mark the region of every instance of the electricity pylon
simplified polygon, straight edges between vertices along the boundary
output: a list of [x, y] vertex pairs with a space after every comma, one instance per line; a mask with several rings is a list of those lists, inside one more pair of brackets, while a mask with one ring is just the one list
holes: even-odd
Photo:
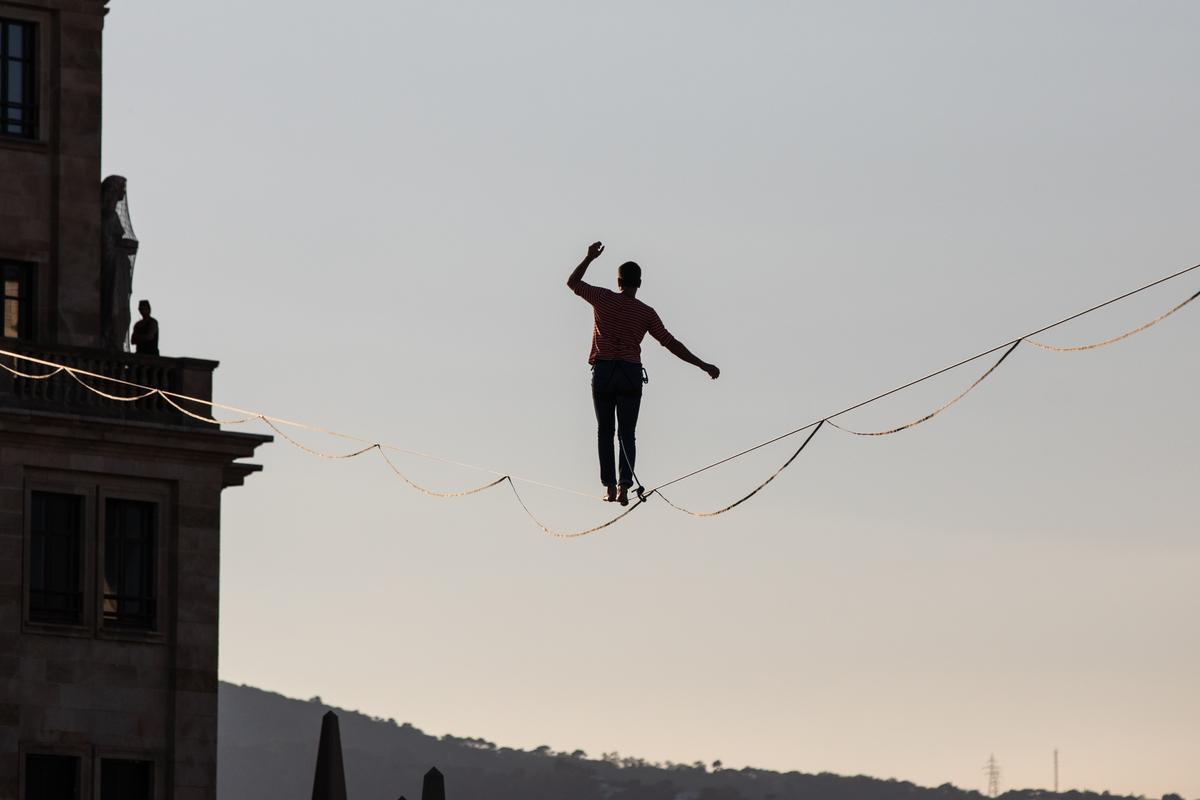
[[987, 796], [993, 798], [999, 797], [999, 785], [1000, 769], [993, 754], [992, 753], [983, 768], [987, 774], [988, 780]]

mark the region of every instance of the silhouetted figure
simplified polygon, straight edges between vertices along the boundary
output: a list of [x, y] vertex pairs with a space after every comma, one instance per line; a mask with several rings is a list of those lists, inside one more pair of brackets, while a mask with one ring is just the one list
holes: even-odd
[[159, 328], [157, 320], [151, 316], [151, 306], [148, 300], [139, 300], [138, 309], [141, 319], [134, 326], [131, 334], [130, 341], [138, 354], [159, 355]]
[[122, 351], [126, 349], [125, 339], [129, 330], [130, 316], [129, 302], [131, 293], [134, 261], [138, 248], [138, 241], [133, 231], [129, 216], [127, 196], [127, 182], [124, 177], [114, 175], [105, 179], [102, 184], [101, 226], [102, 240], [101, 279], [101, 329], [102, 345], [105, 349]]
[[347, 800], [338, 718], [334, 712], [330, 711], [323, 716], [312, 796], [312, 800]]
[[[601, 481], [607, 488], [606, 500], [628, 505], [628, 488], [633, 485], [633, 474], [636, 455], [635, 432], [640, 406], [644, 376], [641, 360], [640, 343], [647, 332], [675, 356], [707, 372], [712, 379], [719, 378], [720, 369], [698, 358], [668, 332], [654, 309], [635, 298], [641, 283], [641, 267], [629, 260], [618, 267], [618, 292], [586, 284], [582, 279], [588, 267], [605, 249], [599, 241], [589, 247], [585, 257], [568, 278], [567, 286], [594, 308], [594, 326], [589, 362], [592, 366], [592, 395], [598, 426], [598, 450]], [[614, 431], [618, 434], [621, 457], [618, 481], [613, 449]]]
[[445, 792], [444, 779], [442, 774], [436, 767], [432, 767], [424, 776], [421, 798], [421, 800], [445, 800]]

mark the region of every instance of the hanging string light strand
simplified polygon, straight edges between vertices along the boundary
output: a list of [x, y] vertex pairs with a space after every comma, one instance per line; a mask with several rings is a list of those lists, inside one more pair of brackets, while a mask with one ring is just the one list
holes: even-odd
[[1017, 347], [1021, 339], [1009, 347], [993, 365], [961, 393], [939, 407], [919, 418], [897, 427], [880, 431], [866, 432], [853, 430], [826, 419], [830, 425], [844, 432], [859, 436], [883, 436], [890, 435], [911, 429], [932, 419], [960, 401], [991, 375]]
[[[393, 473], [414, 489], [432, 497], [453, 498], [473, 495], [507, 482], [517, 501], [533, 522], [548, 535], [564, 539], [584, 537], [610, 527], [646, 503], [655, 494], [673, 508], [696, 517], [711, 517], [726, 513], [755, 496], [791, 465], [826, 423], [852, 434], [867, 436], [890, 435], [926, 422], [960, 401], [995, 371], [1023, 340], [1040, 348], [1062, 352], [1095, 349], [1123, 340], [1154, 326], [1200, 297], [1200, 291], [1150, 322], [1116, 337], [1090, 345], [1071, 347], [1058, 347], [1032, 341], [1033, 337], [1200, 268], [1199, 263], [1045, 326], [1037, 330], [949, 365], [805, 425], [663, 483], [648, 491], [639, 490], [637, 501], [607, 522], [585, 530], [566, 532], [548, 527], [531, 511], [515, 485], [519, 481], [557, 491], [592, 498], [591, 494], [418, 451], [385, 444], [338, 431], [252, 411], [96, 373], [35, 357], [0, 349], [0, 355], [14, 359], [14, 366], [0, 365], [17, 379], [46, 380], [65, 372], [78, 384], [101, 397], [118, 402], [131, 402], [157, 396], [186, 416], [214, 425], [261, 422], [302, 452], [327, 460], [348, 460], [378, 450]], [[810, 429], [809, 435], [783, 465], [747, 495], [716, 511], [696, 512], [674, 504], [662, 493], [663, 489], [744, 456], [757, 450]], [[897, 428], [874, 432], [855, 431], [834, 423], [834, 419], [964, 365], [1000, 351], [1001, 357], [962, 393], [925, 416]], [[468, 490], [449, 492], [436, 491], [415, 483], [398, 469], [385, 450], [406, 454], [496, 475], [497, 479]], [[284, 427], [340, 438], [363, 446], [344, 453], [329, 453], [310, 447], [284, 431]], [[188, 411], [181, 403], [193, 403], [203, 409], [219, 409], [241, 415], [235, 419], [222, 420]], [[84, 379], [107, 382], [138, 391], [136, 395], [118, 395], [105, 392]], [[53, 370], [44, 374], [29, 374], [15, 368], [18, 361], [36, 364]]]
[[[823, 421], [829, 421], [871, 404], [974, 361], [1016, 345], [1033, 337], [1167, 282], [1199, 269], [1200, 264], [1195, 264], [1064, 318], [1017, 338], [980, 352], [847, 407], [837, 412], [747, 448], [736, 453], [691, 471], [655, 487], [659, 490], [703, 473], [802, 432]], [[1190, 300], [1200, 296], [1198, 291]]]
[[1073, 346], [1056, 346], [1039, 342], [1028, 338], [1024, 340], [1035, 347], [1054, 352], [1078, 352], [1102, 348], [1124, 340], [1144, 331], [1156, 325], [1182, 309], [1200, 296], [1199, 290], [1185, 300], [1158, 317], [1138, 327], [1114, 337], [1096, 343]]

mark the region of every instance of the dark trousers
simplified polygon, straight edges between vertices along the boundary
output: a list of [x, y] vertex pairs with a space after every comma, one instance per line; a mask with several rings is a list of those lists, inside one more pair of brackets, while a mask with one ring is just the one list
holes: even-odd
[[625, 487], [633, 486], [633, 473], [636, 454], [635, 432], [642, 394], [642, 369], [640, 364], [624, 361], [609, 361], [599, 360], [592, 367], [592, 393], [597, 422], [597, 435], [601, 482], [606, 486], [618, 485], [614, 455], [614, 432], [619, 436], [620, 471], [619, 485]]

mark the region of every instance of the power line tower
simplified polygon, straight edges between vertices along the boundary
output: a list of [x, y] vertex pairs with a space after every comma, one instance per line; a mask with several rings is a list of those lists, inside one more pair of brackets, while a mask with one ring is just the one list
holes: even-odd
[[993, 754], [991, 754], [983, 769], [986, 773], [988, 778], [988, 787], [986, 793], [988, 797], [995, 798], [999, 796], [999, 786], [1000, 768]]
[[1054, 774], [1054, 790], [1055, 794], [1059, 794], [1059, 763], [1058, 750], [1056, 747], [1053, 752]]

